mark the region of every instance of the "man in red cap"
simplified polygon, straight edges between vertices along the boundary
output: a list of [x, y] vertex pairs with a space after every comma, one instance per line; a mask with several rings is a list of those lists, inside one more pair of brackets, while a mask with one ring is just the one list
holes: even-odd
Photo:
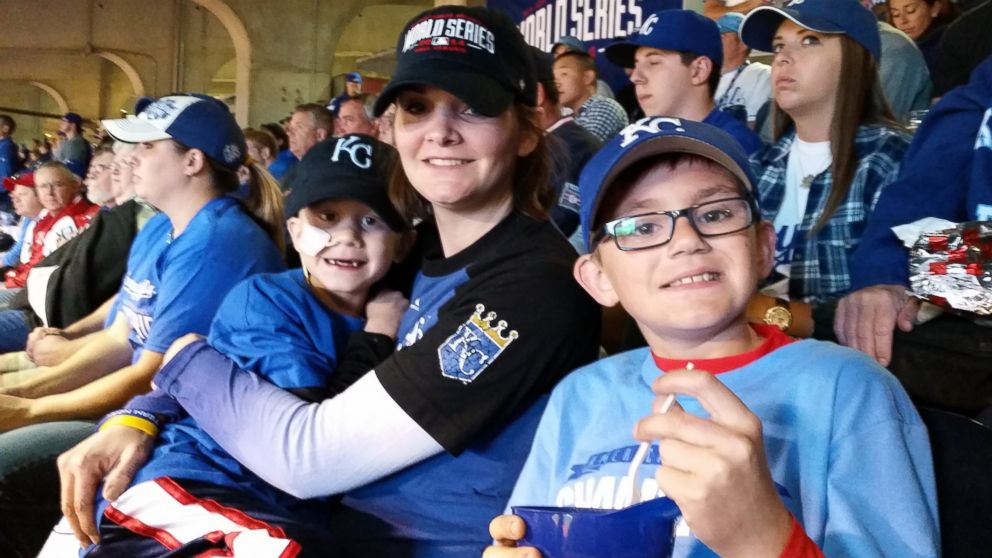
[[5, 252], [0, 257], [0, 268], [12, 268], [29, 259], [31, 243], [24, 240], [31, 238], [35, 221], [42, 208], [35, 189], [33, 173], [27, 172], [16, 176], [3, 178], [3, 185], [11, 199], [15, 213], [21, 217], [15, 243]]

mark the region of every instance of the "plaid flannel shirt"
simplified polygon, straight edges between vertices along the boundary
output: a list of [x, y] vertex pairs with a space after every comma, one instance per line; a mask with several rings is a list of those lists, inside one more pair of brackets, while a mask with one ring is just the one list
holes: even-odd
[[575, 116], [575, 122], [586, 129], [604, 143], [610, 140], [629, 124], [626, 112], [618, 102], [610, 98], [597, 95], [593, 95], [580, 107]]
[[[851, 289], [850, 271], [853, 265], [852, 256], [866, 228], [867, 221], [884, 187], [896, 178], [901, 161], [909, 145], [910, 137], [904, 132], [876, 125], [859, 127], [854, 141], [858, 164], [847, 195], [824, 226], [814, 236], [811, 232], [824, 210], [833, 180], [831, 167], [817, 176], [811, 184], [804, 216], [798, 228], [789, 282], [790, 299], [813, 303], [819, 303], [845, 295]], [[751, 156], [752, 169], [758, 178], [757, 192], [764, 219], [773, 222], [784, 199], [788, 156], [795, 137], [795, 130], [787, 132], [780, 140]]]

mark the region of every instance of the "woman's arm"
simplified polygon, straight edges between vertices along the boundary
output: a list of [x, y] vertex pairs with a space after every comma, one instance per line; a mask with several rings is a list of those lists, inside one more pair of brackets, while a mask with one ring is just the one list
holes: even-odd
[[125, 319], [120, 315], [111, 327], [86, 337], [87, 343], [71, 356], [58, 365], [46, 368], [23, 383], [7, 391], [8, 394], [22, 397], [35, 398], [66, 392], [87, 384], [128, 364], [132, 357], [133, 352], [128, 339], [128, 327]]
[[305, 498], [341, 493], [366, 484], [443, 451], [442, 447], [391, 399], [372, 372], [336, 397], [318, 404], [308, 404], [291, 394], [266, 382], [253, 373], [242, 370], [204, 342], [197, 342], [184, 349], [165, 365], [155, 379], [156, 385], [177, 399], [190, 413], [201, 427], [237, 459], [269, 483], [296, 497]]

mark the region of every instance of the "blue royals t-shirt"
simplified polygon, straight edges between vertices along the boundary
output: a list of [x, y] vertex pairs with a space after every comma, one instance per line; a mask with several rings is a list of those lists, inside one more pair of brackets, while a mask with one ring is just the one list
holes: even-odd
[[187, 333], [206, 333], [220, 303], [233, 286], [243, 279], [256, 273], [282, 270], [284, 265], [276, 245], [245, 211], [238, 200], [223, 196], [209, 202], [197, 213], [178, 237], [172, 238], [172, 225], [167, 215], [161, 213], [151, 218], [134, 240], [129, 255], [127, 272], [119, 292], [116, 308], [126, 319], [130, 328], [129, 339], [134, 351], [133, 363], [139, 359], [144, 349], [164, 353], [175, 339]]
[[[208, 343], [244, 369], [255, 372], [271, 383], [285, 389], [323, 387], [339, 363], [339, 349], [343, 350], [352, 334], [363, 327], [365, 319], [333, 313], [311, 293], [301, 268], [280, 273], [256, 275], [245, 280], [232, 289], [221, 305], [211, 326]], [[136, 476], [132, 485], [164, 476], [179, 479], [201, 481], [251, 494], [263, 502], [289, 509], [296, 507], [300, 501], [264, 482], [233, 458], [199, 427], [195, 420], [188, 416], [164, 427], [152, 457]]]

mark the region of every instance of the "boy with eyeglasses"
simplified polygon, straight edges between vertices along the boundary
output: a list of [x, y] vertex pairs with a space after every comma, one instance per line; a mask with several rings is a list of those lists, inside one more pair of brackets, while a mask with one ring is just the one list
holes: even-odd
[[[775, 236], [770, 224], [759, 219], [747, 157], [731, 136], [709, 125], [671, 118], [645, 118], [625, 129], [590, 161], [580, 179], [582, 231], [590, 251], [575, 263], [575, 278], [601, 305], [621, 304], [636, 321], [650, 346], [601, 360], [567, 376], [554, 390], [509, 504], [618, 509], [630, 505], [632, 488], [627, 472], [640, 440], [655, 441], [633, 480], [642, 501], [666, 495], [678, 504], [684, 516], [676, 526], [674, 556], [937, 556], [939, 552], [935, 489], [927, 432], [906, 393], [889, 373], [863, 354], [825, 342], [790, 339], [776, 327], [748, 323], [744, 312], [761, 279], [772, 270]], [[485, 557], [536, 556], [534, 549], [514, 548], [527, 528], [518, 516], [499, 516], [489, 527], [497, 544], [486, 551]], [[661, 410], [670, 393], [678, 402], [666, 413]]]

